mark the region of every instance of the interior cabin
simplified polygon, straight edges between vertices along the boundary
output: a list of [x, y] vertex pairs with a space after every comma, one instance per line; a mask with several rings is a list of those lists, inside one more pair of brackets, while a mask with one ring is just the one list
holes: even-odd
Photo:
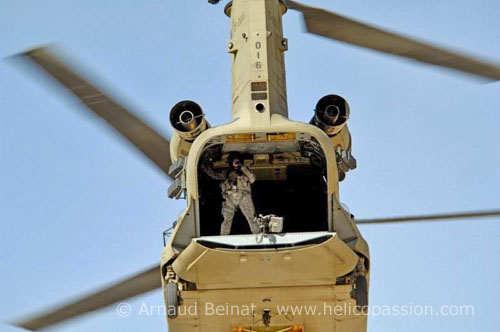
[[[231, 152], [240, 152], [242, 164], [250, 169], [256, 176], [256, 180], [252, 185], [252, 196], [257, 214], [267, 215], [273, 214], [284, 218], [284, 227], [283, 232], [307, 232], [328, 231], [328, 201], [326, 177], [326, 161], [320, 145], [314, 138], [305, 134], [285, 133], [242, 134], [226, 135], [211, 139], [205, 146], [198, 164], [199, 211], [201, 236], [219, 235], [222, 218], [221, 210], [223, 199], [220, 187], [220, 181], [211, 179], [202, 169], [202, 164], [208, 164], [217, 172], [229, 169], [228, 157]], [[251, 233], [243, 214], [239, 210], [234, 217], [231, 234], [247, 234]]]

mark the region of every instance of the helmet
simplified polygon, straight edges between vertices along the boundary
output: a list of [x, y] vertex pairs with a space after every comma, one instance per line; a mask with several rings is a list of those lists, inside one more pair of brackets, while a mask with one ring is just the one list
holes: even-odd
[[232, 165], [234, 160], [235, 160], [237, 159], [241, 161], [241, 154], [238, 152], [235, 151], [230, 153], [227, 160], [228, 160], [229, 165]]

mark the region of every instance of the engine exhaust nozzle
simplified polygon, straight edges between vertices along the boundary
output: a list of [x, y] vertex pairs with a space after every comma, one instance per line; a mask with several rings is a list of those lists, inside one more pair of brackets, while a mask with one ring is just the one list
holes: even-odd
[[172, 126], [183, 139], [190, 141], [194, 140], [199, 134], [208, 128], [208, 125], [206, 121], [205, 116], [200, 106], [196, 103], [192, 101], [187, 100], [177, 103], [170, 112], [170, 122]]
[[336, 135], [346, 125], [350, 113], [350, 109], [346, 100], [340, 96], [334, 94], [325, 96], [318, 101], [315, 108], [315, 114], [310, 123], [320, 128], [330, 136]]
[[192, 130], [196, 129], [197, 125], [196, 119], [194, 114], [190, 111], [187, 110], [182, 112], [179, 116], [179, 121], [182, 126], [188, 131], [192, 131]]

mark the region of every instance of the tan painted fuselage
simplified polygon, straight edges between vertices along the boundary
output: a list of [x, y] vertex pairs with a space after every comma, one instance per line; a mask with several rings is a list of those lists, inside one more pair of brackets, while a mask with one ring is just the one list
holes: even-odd
[[[162, 275], [165, 298], [168, 311], [167, 284], [177, 284], [180, 301], [177, 317], [168, 319], [169, 332], [236, 331], [240, 328], [256, 331], [293, 331], [298, 331], [302, 328], [306, 331], [366, 331], [366, 316], [360, 315], [355, 297], [355, 279], [361, 275], [368, 280], [369, 251], [350, 214], [340, 205], [339, 190], [338, 148], [350, 153], [351, 145], [349, 132], [345, 123], [333, 133], [328, 133], [314, 125], [288, 120], [284, 53], [288, 48], [288, 40], [283, 37], [282, 16], [287, 10], [285, 3], [278, 0], [236, 0], [224, 10], [231, 19], [231, 37], [226, 47], [232, 58], [232, 123], [208, 129], [190, 140], [175, 133], [171, 143], [171, 154], [173, 161], [186, 160], [178, 179], [185, 193], [187, 208], [181, 215], [162, 255]], [[308, 157], [299, 155], [305, 145], [313, 147], [323, 163], [327, 214], [324, 229], [313, 232], [276, 234], [215, 236], [203, 234], [202, 224], [215, 221], [204, 219], [200, 211], [199, 166], [208, 150], [216, 148], [224, 154], [233, 151], [248, 153], [255, 158], [248, 160], [248, 167], [258, 175], [269, 169], [278, 169], [278, 163], [258, 163], [257, 155], [272, 156], [285, 152], [309, 162]], [[279, 166], [285, 168], [293, 159], [287, 159]], [[271, 321], [265, 322], [266, 311]], [[313, 205], [303, 209], [315, 209]], [[303, 223], [311, 222], [304, 218]]]

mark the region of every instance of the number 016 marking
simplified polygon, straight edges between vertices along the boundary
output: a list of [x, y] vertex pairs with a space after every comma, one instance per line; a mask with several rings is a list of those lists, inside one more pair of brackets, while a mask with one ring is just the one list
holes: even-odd
[[[255, 44], [255, 48], [258, 50], [260, 50], [262, 46], [261, 42], [259, 41], [258, 40]], [[262, 67], [262, 63], [259, 61], [257, 61], [256, 64], [255, 63], [257, 69], [261, 69]], [[257, 59], [260, 59], [260, 53], [261, 52], [257, 51]]]

